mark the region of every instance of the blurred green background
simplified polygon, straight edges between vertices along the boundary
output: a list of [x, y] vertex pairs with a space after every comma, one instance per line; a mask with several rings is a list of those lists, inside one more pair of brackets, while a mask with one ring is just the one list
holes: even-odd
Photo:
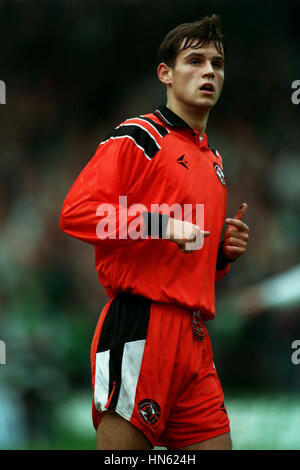
[[208, 324], [212, 339], [216, 365], [225, 393], [225, 400], [232, 426], [233, 446], [237, 449], [300, 449], [300, 366], [292, 362], [292, 342], [300, 338], [300, 217], [300, 155], [299, 146], [300, 106], [292, 104], [292, 82], [300, 78], [300, 32], [298, 24], [300, 1], [275, 2], [216, 0], [199, 2], [192, 0], [113, 0], [109, 1], [57, 0], [0, 0], [0, 79], [6, 83], [6, 105], [0, 105], [0, 338], [6, 344], [6, 364], [0, 365], [0, 449], [95, 449], [95, 435], [91, 420], [90, 344], [99, 314], [107, 299], [94, 270], [93, 248], [68, 237], [59, 230], [59, 216], [63, 201], [73, 181], [94, 153], [100, 141], [125, 118], [149, 112], [165, 101], [164, 92], [156, 76], [156, 50], [165, 34], [179, 23], [196, 19], [205, 14], [219, 13], [228, 42], [225, 87], [219, 104], [211, 114], [208, 127], [209, 140], [222, 154], [228, 185], [228, 216], [232, 216], [243, 201], [249, 203], [245, 222], [252, 228], [247, 255], [232, 265], [231, 274], [216, 285], [217, 304], [216, 319]]

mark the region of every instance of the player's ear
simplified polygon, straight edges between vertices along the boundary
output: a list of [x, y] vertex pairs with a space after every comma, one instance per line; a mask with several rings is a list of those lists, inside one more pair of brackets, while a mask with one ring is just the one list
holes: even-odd
[[160, 63], [158, 66], [157, 71], [158, 77], [161, 82], [166, 86], [171, 84], [172, 82], [172, 69], [168, 65], [164, 63]]

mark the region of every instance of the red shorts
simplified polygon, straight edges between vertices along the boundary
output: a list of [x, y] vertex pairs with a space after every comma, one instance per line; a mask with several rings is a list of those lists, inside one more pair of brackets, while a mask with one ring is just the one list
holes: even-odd
[[102, 311], [95, 332], [91, 348], [91, 367], [94, 399], [92, 406], [93, 423], [96, 430], [103, 413], [108, 409], [113, 410], [143, 432], [153, 446], [161, 446], [170, 449], [176, 449], [212, 438], [230, 431], [229, 421], [224, 403], [224, 396], [213, 361], [213, 356], [209, 336], [200, 314], [178, 306], [158, 303], [145, 298], [129, 294], [121, 294], [109, 301]]

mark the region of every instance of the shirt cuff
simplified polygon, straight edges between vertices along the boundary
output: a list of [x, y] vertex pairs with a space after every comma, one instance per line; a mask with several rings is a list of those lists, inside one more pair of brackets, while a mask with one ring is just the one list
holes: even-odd
[[145, 225], [144, 236], [145, 238], [149, 236], [154, 237], [165, 238], [166, 230], [170, 216], [165, 214], [146, 212], [142, 213]]
[[223, 249], [224, 240], [221, 242], [220, 242], [217, 260], [216, 270], [221, 270], [225, 269], [228, 264], [233, 262], [236, 260], [227, 258], [224, 254]]

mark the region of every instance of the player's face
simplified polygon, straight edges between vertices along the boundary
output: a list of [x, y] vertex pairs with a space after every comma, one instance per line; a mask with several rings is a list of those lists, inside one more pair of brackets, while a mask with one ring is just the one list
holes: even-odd
[[190, 47], [179, 52], [174, 66], [171, 70], [171, 86], [169, 90], [173, 97], [177, 101], [204, 109], [210, 109], [215, 105], [220, 96], [224, 80], [224, 56], [218, 52], [213, 42], [204, 47], [197, 48]]

